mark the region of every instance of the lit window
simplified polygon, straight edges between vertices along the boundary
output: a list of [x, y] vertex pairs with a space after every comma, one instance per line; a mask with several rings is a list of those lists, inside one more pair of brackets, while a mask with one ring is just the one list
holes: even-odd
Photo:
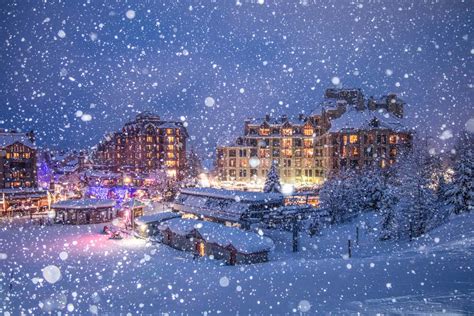
[[397, 142], [397, 135], [390, 135], [389, 139], [389, 143], [392, 144], [396, 144]]
[[305, 148], [309, 148], [313, 147], [313, 140], [311, 139], [305, 139], [304, 142], [304, 146]]
[[176, 165], [176, 161], [171, 160], [167, 160], [165, 163], [167, 167], [175, 167]]
[[153, 142], [153, 137], [151, 136], [147, 136], [146, 141], [149, 143]]
[[350, 143], [357, 143], [358, 141], [358, 135], [350, 135]]
[[173, 130], [171, 128], [167, 128], [169, 129], [166, 129], [166, 134], [168, 135], [172, 135], [173, 134]]
[[282, 134], [285, 136], [291, 136], [293, 132], [292, 128], [283, 128], [282, 130]]
[[171, 142], [169, 143], [174, 142], [174, 137], [172, 136], [168, 136], [168, 142]]
[[305, 148], [304, 151], [304, 156], [305, 158], [309, 158], [313, 157], [314, 153], [312, 148]]
[[305, 136], [312, 136], [314, 132], [313, 129], [314, 128], [309, 127], [305, 127], [303, 132]]
[[270, 133], [270, 129], [266, 127], [261, 127], [259, 131], [260, 135], [264, 136], [268, 136]]

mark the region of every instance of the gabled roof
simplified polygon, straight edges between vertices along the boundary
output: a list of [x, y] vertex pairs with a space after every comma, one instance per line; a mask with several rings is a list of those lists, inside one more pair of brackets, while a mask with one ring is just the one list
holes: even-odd
[[7, 132], [0, 132], [0, 148], [4, 148], [8, 146], [12, 145], [16, 143], [20, 143], [30, 148], [35, 149], [36, 147], [34, 143], [31, 140], [26, 134], [27, 133]]

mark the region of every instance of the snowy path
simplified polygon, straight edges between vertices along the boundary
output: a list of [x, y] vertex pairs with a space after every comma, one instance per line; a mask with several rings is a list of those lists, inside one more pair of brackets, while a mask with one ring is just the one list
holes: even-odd
[[[202, 258], [193, 261], [191, 255], [160, 245], [150, 245], [139, 239], [110, 240], [98, 233], [103, 225], [79, 226], [57, 226], [40, 227], [26, 224], [24, 220], [0, 223], [0, 298], [2, 302], [1, 312], [9, 311], [13, 316], [24, 310], [37, 314], [41, 311], [60, 310], [80, 314], [91, 312], [101, 314], [133, 313], [158, 314], [162, 312], [200, 314], [206, 311], [213, 315], [219, 311], [226, 315], [235, 313], [276, 314], [290, 314], [304, 310], [311, 314], [332, 311], [346, 312], [419, 311], [427, 312], [444, 311], [466, 313], [474, 310], [474, 280], [473, 265], [474, 235], [472, 228], [474, 215], [458, 216], [450, 223], [434, 231], [431, 235], [410, 244], [380, 244], [365, 236], [351, 259], [343, 259], [348, 232], [353, 231], [355, 223], [334, 227], [324, 231], [322, 237], [303, 238], [302, 245], [306, 250], [294, 255], [289, 252], [289, 243], [285, 234], [272, 236], [277, 242], [277, 248], [270, 263], [256, 265], [229, 267], [220, 262]], [[49, 265], [56, 265], [61, 272], [61, 279], [52, 285], [45, 281], [41, 269]]]

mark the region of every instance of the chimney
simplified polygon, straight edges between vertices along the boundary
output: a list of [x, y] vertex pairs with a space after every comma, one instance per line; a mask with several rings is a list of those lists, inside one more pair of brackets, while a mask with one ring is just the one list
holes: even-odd
[[271, 115], [267, 114], [265, 116], [265, 121], [268, 121], [266, 122], [270, 121], [270, 116]]
[[31, 131], [26, 134], [26, 135], [32, 143], [35, 143], [35, 135], [33, 130], [31, 130]]

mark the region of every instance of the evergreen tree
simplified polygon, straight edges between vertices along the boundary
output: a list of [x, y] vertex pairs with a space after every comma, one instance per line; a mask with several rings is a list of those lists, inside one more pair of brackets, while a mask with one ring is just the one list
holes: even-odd
[[380, 223], [380, 234], [379, 236], [381, 240], [398, 239], [399, 235], [400, 225], [400, 218], [397, 212], [398, 196], [397, 188], [389, 184], [383, 188], [383, 195], [380, 202], [380, 212], [382, 216]]
[[452, 182], [446, 192], [446, 203], [452, 213], [457, 214], [468, 212], [474, 210], [474, 195], [473, 180], [474, 156], [473, 135], [465, 134], [460, 137], [456, 147], [456, 163], [454, 167], [454, 173]]
[[358, 214], [359, 210], [359, 196], [357, 192], [358, 186], [357, 182], [358, 180], [353, 171], [349, 170], [342, 170], [339, 174], [331, 176], [324, 184], [320, 191], [320, 206], [327, 211], [331, 219], [331, 223], [340, 223], [345, 221]]
[[281, 193], [281, 188], [280, 179], [277, 167], [274, 161], [273, 161], [270, 169], [267, 175], [263, 191], [267, 193]]
[[429, 168], [427, 147], [422, 144], [415, 144], [415, 148], [408, 154], [404, 157], [398, 167], [399, 198], [396, 212], [400, 217], [400, 230], [403, 235], [407, 235], [411, 238], [420, 236], [427, 231], [428, 223], [433, 213], [435, 197], [433, 192], [429, 185], [431, 180], [427, 168]]

